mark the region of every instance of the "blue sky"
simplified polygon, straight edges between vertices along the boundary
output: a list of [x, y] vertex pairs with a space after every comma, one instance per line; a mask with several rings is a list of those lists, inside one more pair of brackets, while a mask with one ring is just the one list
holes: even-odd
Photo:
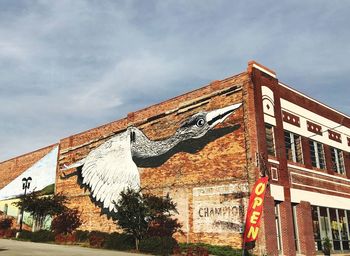
[[253, 59], [276, 71], [279, 80], [349, 115], [350, 111], [349, 89], [350, 57], [350, 1], [223, 1], [217, 0], [179, 1], [153, 0], [125, 1], [83, 1], [79, 0], [41, 1], [0, 0], [0, 161], [58, 142], [62, 138], [126, 116], [130, 112], [167, 99], [202, 86], [211, 81], [221, 79], [245, 70], [248, 61]]

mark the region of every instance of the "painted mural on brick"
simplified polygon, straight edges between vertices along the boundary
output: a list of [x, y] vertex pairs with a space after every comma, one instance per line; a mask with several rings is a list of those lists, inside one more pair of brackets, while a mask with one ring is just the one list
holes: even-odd
[[[41, 194], [45, 195], [54, 193], [54, 188], [56, 176], [57, 160], [58, 150], [58, 146], [55, 146], [52, 150], [36, 162], [30, 167], [1, 189], [0, 190], [0, 210], [4, 215], [15, 219], [19, 217], [20, 211], [18, 207], [13, 204], [18, 202], [20, 196], [24, 193], [22, 181], [23, 178], [31, 178], [31, 182], [29, 187], [26, 192], [31, 193], [34, 191], [40, 191]], [[33, 218], [30, 213], [24, 212], [23, 219], [24, 229], [31, 229], [33, 225]], [[45, 229], [49, 229], [51, 222], [51, 218], [47, 217], [43, 222], [43, 226]]]
[[34, 191], [40, 191], [50, 186], [53, 194], [53, 184], [55, 183], [57, 162], [58, 146], [55, 146], [50, 152], [21, 174], [16, 178], [1, 189], [0, 190], [0, 200], [10, 199], [15, 198], [23, 194], [22, 181], [23, 178], [31, 177], [31, 184], [27, 192], [27, 193], [31, 193]]
[[200, 112], [193, 115], [183, 121], [183, 122], [173, 135], [163, 140], [150, 140], [141, 130], [136, 127], [130, 127], [124, 132], [117, 134], [95, 149], [90, 152], [87, 157], [71, 165], [65, 167], [65, 169], [77, 168], [81, 170], [82, 183], [90, 189], [92, 197], [111, 212], [115, 211], [114, 201], [118, 201], [120, 192], [129, 187], [137, 190], [140, 186], [140, 175], [137, 167], [140, 165], [147, 165], [147, 160], [151, 159], [148, 164], [159, 161], [158, 157], [169, 153], [175, 147], [182, 142], [203, 137], [212, 129], [217, 125], [223, 121], [243, 104], [239, 103], [208, 112]]

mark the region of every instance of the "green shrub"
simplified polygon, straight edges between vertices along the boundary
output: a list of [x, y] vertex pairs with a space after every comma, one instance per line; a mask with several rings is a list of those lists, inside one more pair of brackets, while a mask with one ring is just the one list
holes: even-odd
[[45, 230], [41, 230], [32, 233], [31, 241], [34, 242], [47, 242], [54, 241], [55, 239], [54, 233], [50, 231]]
[[104, 248], [109, 249], [121, 250], [125, 251], [126, 250], [130, 250], [134, 249], [134, 237], [131, 235], [126, 234], [122, 234], [115, 232], [110, 234], [106, 237], [106, 239], [104, 244]]
[[195, 254], [193, 255], [197, 255], [196, 253], [198, 250], [205, 249], [207, 250], [209, 254], [219, 256], [241, 256], [242, 254], [242, 250], [240, 249], [236, 249], [229, 246], [209, 245], [210, 244], [198, 243], [181, 243], [180, 246], [182, 252], [186, 252], [190, 250]]
[[177, 244], [176, 240], [171, 237], [163, 237], [155, 236], [153, 237], [149, 237], [144, 239], [140, 241], [140, 251], [142, 252], [151, 253], [157, 255], [171, 255], [173, 251], [173, 250], [177, 245]]
[[20, 233], [18, 238], [21, 240], [28, 240], [34, 242], [50, 242], [55, 240], [55, 237], [53, 232], [45, 230], [35, 231], [37, 232], [32, 232], [24, 230], [23, 229]]
[[88, 231], [76, 230], [75, 232], [76, 238], [76, 242], [81, 243], [83, 243], [88, 242], [89, 238], [89, 236], [90, 232]]
[[32, 236], [32, 232], [31, 231], [23, 230], [19, 233], [18, 239], [21, 240], [28, 240], [30, 241]]

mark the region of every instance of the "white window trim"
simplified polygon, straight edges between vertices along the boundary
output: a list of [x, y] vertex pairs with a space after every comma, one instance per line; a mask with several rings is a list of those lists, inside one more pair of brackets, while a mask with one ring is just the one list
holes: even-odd
[[[283, 255], [283, 242], [282, 233], [281, 224], [280, 207], [280, 203], [277, 203], [275, 200], [275, 220], [277, 236], [276, 235], [277, 243], [277, 247], [279, 254], [279, 255]], [[277, 211], [277, 221], [276, 218], [276, 209]]]
[[[298, 134], [296, 134], [287, 130], [284, 130], [285, 133], [288, 133], [291, 143], [292, 157], [292, 161], [296, 163], [299, 163], [297, 160], [297, 151], [296, 146], [297, 146], [295, 142], [295, 136], [297, 136], [302, 137]], [[303, 154], [303, 150], [301, 140], [300, 143], [301, 157], [301, 161], [300, 163], [303, 164], [304, 162]]]
[[[316, 161], [316, 168], [322, 169], [326, 169], [326, 165], [325, 159], [324, 148], [323, 144], [313, 140], [312, 141], [314, 148], [315, 156], [314, 154]], [[321, 168], [320, 163], [320, 156], [324, 157], [323, 158], [323, 160], [325, 167], [325, 168]], [[320, 152], [319, 153], [318, 144], [320, 144], [322, 148], [322, 151]]]
[[[345, 167], [343, 151], [337, 148], [331, 147], [333, 148], [331, 148], [335, 156], [335, 162], [336, 168], [335, 172], [339, 174], [344, 175], [345, 173]], [[342, 156], [342, 159], [339, 158], [339, 154], [343, 155]]]

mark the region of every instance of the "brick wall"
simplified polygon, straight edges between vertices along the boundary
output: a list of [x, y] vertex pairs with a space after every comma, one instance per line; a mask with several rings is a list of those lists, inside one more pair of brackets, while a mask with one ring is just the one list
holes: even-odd
[[[265, 162], [268, 168], [272, 166], [276, 167], [278, 171], [278, 181], [270, 180], [270, 183], [283, 186], [284, 196], [284, 201], [279, 203], [280, 209], [280, 218], [282, 234], [282, 251], [283, 255], [295, 255], [292, 207], [290, 193], [290, 188], [294, 188], [309, 191], [348, 198], [350, 197], [349, 182], [343, 178], [350, 177], [348, 168], [347, 173], [343, 175], [335, 173], [332, 169], [331, 160], [330, 146], [324, 145], [324, 150], [327, 166], [325, 170], [312, 167], [309, 145], [309, 138], [301, 136], [303, 153], [304, 164], [301, 164], [287, 161], [285, 152], [284, 131], [283, 119], [281, 114], [285, 109], [281, 110], [281, 99], [286, 100], [298, 106], [313, 112], [318, 115], [338, 123], [348, 128], [350, 127], [350, 118], [330, 109], [306, 96], [301, 95], [293, 90], [281, 85], [274, 76], [274, 72], [254, 62], [250, 64], [250, 72], [255, 89], [254, 99], [256, 112], [256, 124], [258, 131], [258, 151], [263, 155], [267, 156], [265, 141], [264, 118], [261, 87], [264, 86], [272, 90], [274, 98], [274, 119], [276, 123], [274, 126], [274, 131], [276, 151], [276, 157], [269, 156], [270, 162]], [[311, 207], [309, 202], [300, 202], [297, 206], [297, 215], [298, 233], [300, 241], [300, 253], [303, 255], [315, 255], [313, 232], [313, 227], [311, 217]], [[263, 232], [263, 236], [267, 243], [264, 243], [262, 238], [259, 238], [261, 246], [266, 246], [265, 251], [270, 255], [277, 255], [276, 232], [276, 226], [272, 218], [273, 208], [269, 193], [265, 202], [263, 224], [264, 228]], [[350, 165], [349, 152], [344, 152], [344, 161], [347, 169]], [[263, 252], [265, 248], [261, 248], [255, 252]], [[311, 172], [306, 172], [303, 168], [307, 168]], [[252, 68], [254, 64], [260, 68]], [[287, 165], [292, 164], [295, 168]], [[296, 114], [303, 116], [303, 113]], [[267, 70], [270, 74], [262, 70]]]
[[312, 226], [313, 226], [312, 219], [311, 206], [309, 202], [307, 202], [301, 201], [296, 207], [296, 219], [298, 228], [299, 240], [300, 254], [303, 255], [316, 255], [315, 246], [314, 236]]
[[[85, 157], [93, 149], [100, 145], [112, 136], [125, 130], [128, 126], [133, 125], [139, 128], [152, 140], [160, 140], [171, 136], [176, 130], [184, 119], [200, 111], [209, 111], [243, 101], [243, 106], [203, 138], [186, 143], [172, 155], [161, 163], [153, 166], [139, 168], [142, 186], [159, 195], [170, 193], [177, 205], [180, 213], [178, 217], [183, 226], [184, 235], [177, 234], [177, 238], [182, 241], [203, 242], [215, 244], [227, 244], [239, 248], [242, 244], [241, 236], [236, 225], [234, 230], [229, 230], [226, 222], [215, 222], [218, 228], [215, 232], [212, 216], [207, 216], [203, 213], [220, 204], [224, 205], [234, 203], [233, 212], [246, 206], [246, 193], [243, 198], [235, 199], [234, 193], [201, 196], [194, 193], [199, 189], [216, 190], [221, 186], [225, 186], [241, 184], [250, 186], [249, 180], [254, 181], [256, 171], [251, 163], [255, 145], [251, 142], [256, 140], [256, 129], [254, 123], [249, 123], [254, 113], [252, 98], [253, 88], [247, 73], [243, 73], [220, 81], [216, 81], [205, 87], [133, 113], [129, 113], [126, 118], [105, 125], [61, 140], [60, 144], [59, 163], [60, 168], [65, 164], [70, 164]], [[117, 229], [115, 223], [90, 199], [88, 190], [79, 185], [79, 176], [58, 171], [56, 187], [58, 192], [62, 192], [70, 198], [72, 207], [77, 207], [81, 210], [84, 223], [81, 229], [92, 230], [98, 230], [110, 232]], [[244, 214], [237, 214], [238, 220], [243, 223]], [[203, 209], [202, 215], [197, 211]]]
[[29, 168], [48, 153], [58, 144], [55, 144], [26, 154], [7, 160], [0, 163], [0, 189], [7, 185], [9, 183]]

